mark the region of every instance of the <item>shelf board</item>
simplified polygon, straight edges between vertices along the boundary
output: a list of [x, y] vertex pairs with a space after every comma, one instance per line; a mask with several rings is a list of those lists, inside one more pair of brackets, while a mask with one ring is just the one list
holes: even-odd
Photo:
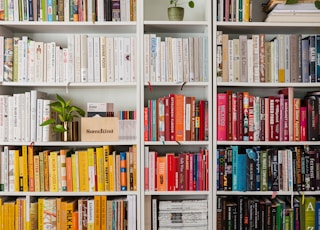
[[[136, 22], [61, 22], [55, 21], [57, 22], [24, 21], [15, 22], [7, 21], [1, 21], [0, 25], [6, 27], [6, 28], [15, 32], [28, 33], [72, 33], [95, 33], [99, 34], [114, 33], [136, 33]], [[50, 26], [50, 30], [48, 30], [48, 26]]]
[[311, 146], [314, 145], [319, 145], [320, 143], [320, 141], [217, 141], [217, 145], [238, 145], [246, 146], [248, 145], [253, 146], [257, 145], [260, 146], [288, 146], [307, 145]]
[[209, 145], [209, 141], [162, 141], [146, 141], [145, 140], [144, 145], [155, 146], [163, 145], [164, 146], [181, 145], [196, 145], [194, 146], [201, 145]]
[[85, 142], [81, 141], [67, 142], [55, 141], [51, 141], [53, 142], [36, 142], [32, 143], [28, 142], [0, 142], [0, 145], [5, 146], [18, 146], [31, 145], [31, 144], [34, 146], [51, 146], [66, 147], [70, 146], [71, 147], [77, 147], [96, 146], [102, 146], [106, 145], [119, 146], [136, 145], [138, 143], [135, 141], [126, 141], [106, 142]]
[[320, 83], [315, 82], [311, 83], [260, 83], [256, 83], [238, 82], [218, 82], [216, 83], [218, 87], [259, 87], [291, 87], [300, 88], [298, 87], [305, 88], [318, 88], [320, 87]]
[[43, 197], [52, 196], [56, 197], [71, 196], [93, 196], [98, 195], [117, 196], [132, 195], [136, 195], [138, 194], [137, 191], [125, 191], [113, 192], [106, 191], [102, 192], [0, 192], [1, 197], [8, 196], [12, 197], [19, 196], [19, 197], [26, 196], [32, 196]]
[[167, 33], [167, 32], [172, 33], [203, 33], [207, 31], [209, 26], [208, 22], [206, 21], [144, 21], [144, 31], [146, 32]]
[[138, 83], [134, 82], [111, 82], [85, 83], [79, 83], [65, 82], [59, 83], [35, 82], [2, 82], [0, 83], [2, 86], [6, 86], [25, 87], [87, 87], [116, 87], [136, 87]]
[[209, 85], [209, 82], [149, 82], [151, 83], [145, 82], [144, 85], [145, 87], [154, 86], [175, 86], [179, 87], [198, 86], [205, 86], [205, 87]]
[[144, 191], [145, 195], [166, 195], [170, 196], [172, 195], [176, 196], [187, 195], [209, 195], [209, 191]]
[[249, 195], [268, 196], [287, 195], [291, 195], [294, 193], [291, 191], [216, 191], [216, 194], [219, 195], [236, 196], [245, 196]]
[[319, 22], [311, 23], [286, 23], [280, 22], [282, 23], [272, 22], [214, 22], [213, 25], [217, 27], [217, 30], [221, 30], [226, 33], [242, 34], [246, 34], [250, 33], [254, 34], [261, 33], [267, 34], [290, 33], [294, 33], [296, 32], [300, 34], [319, 33], [320, 24]]

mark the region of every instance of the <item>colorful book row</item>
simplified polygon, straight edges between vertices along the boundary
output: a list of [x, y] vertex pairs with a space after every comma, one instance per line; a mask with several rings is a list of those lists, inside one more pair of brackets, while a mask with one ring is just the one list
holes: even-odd
[[217, 190], [230, 191], [318, 191], [320, 188], [320, 176], [318, 172], [320, 168], [320, 148], [305, 146], [303, 147], [299, 146], [288, 148], [266, 147], [265, 148], [257, 146], [252, 147], [238, 146], [231, 146], [229, 147], [221, 147], [217, 149]]
[[209, 130], [208, 123], [208, 101], [204, 100], [196, 100], [196, 98], [192, 96], [187, 96], [180, 94], [170, 94], [167, 96], [161, 97], [157, 99], [152, 99], [148, 100], [148, 106], [144, 108], [144, 141], [203, 141], [208, 140], [208, 134]]
[[4, 54], [0, 62], [0, 80], [10, 82], [45, 82], [49, 83], [74, 82], [136, 82], [136, 38], [132, 36], [97, 36], [82, 34], [73, 34], [67, 36], [67, 47], [63, 47], [53, 42], [48, 42], [36, 41], [27, 36], [17, 37], [8, 37], [0, 36], [0, 51]]
[[92, 147], [80, 150], [62, 149], [55, 150], [51, 149], [40, 150], [30, 146], [22, 146], [21, 149], [5, 146], [4, 150], [1, 154], [1, 170], [0, 191], [13, 192], [26, 191], [35, 192], [84, 192], [107, 191], [136, 191], [137, 187], [137, 154], [135, 146], [129, 147], [128, 151], [122, 151], [118, 152], [113, 150], [112, 146]]
[[144, 175], [145, 189], [147, 191], [191, 191], [208, 190], [209, 173], [208, 169], [209, 159], [209, 153], [207, 149], [202, 149], [198, 152], [188, 152], [176, 154], [174, 153], [167, 153], [163, 155], [160, 154], [156, 151], [149, 150], [149, 147], [145, 147], [144, 159], [145, 165], [144, 169], [145, 173]]
[[316, 82], [320, 82], [320, 67], [319, 63], [320, 43], [320, 34], [279, 34], [275, 35], [263, 34], [241, 35], [235, 38], [231, 38], [230, 34], [225, 34], [221, 31], [217, 31], [217, 73], [218, 81], [227, 82], [246, 82], [250, 83], [267, 82], [278, 83], [299, 82], [303, 83]]

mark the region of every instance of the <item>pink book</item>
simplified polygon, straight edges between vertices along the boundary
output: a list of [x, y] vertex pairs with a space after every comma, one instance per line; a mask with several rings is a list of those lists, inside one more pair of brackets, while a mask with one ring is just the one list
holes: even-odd
[[280, 94], [279, 96], [280, 100], [280, 106], [279, 110], [280, 109], [279, 113], [280, 117], [279, 122], [280, 120], [279, 129], [279, 139], [280, 141], [284, 141], [284, 94]]
[[301, 106], [300, 109], [300, 141], [307, 141], [307, 107]]
[[227, 138], [227, 129], [226, 125], [227, 107], [227, 94], [225, 93], [218, 93], [217, 98], [217, 120], [218, 118], [217, 125], [217, 140], [220, 141], [225, 141]]
[[283, 113], [284, 111], [283, 122], [283, 141], [289, 141], [289, 106], [288, 108], [289, 104], [288, 99], [284, 99], [284, 109]]
[[236, 93], [232, 93], [232, 139], [233, 141], [237, 141], [238, 139], [238, 124], [239, 126], [238, 121], [237, 102], [237, 95]]

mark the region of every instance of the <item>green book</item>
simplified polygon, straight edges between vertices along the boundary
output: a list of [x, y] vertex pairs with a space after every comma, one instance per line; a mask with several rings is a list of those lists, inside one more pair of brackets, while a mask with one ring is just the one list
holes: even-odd
[[312, 196], [305, 196], [303, 201], [301, 197], [300, 200], [301, 205], [300, 214], [300, 229], [315, 229], [315, 208], [316, 198]]

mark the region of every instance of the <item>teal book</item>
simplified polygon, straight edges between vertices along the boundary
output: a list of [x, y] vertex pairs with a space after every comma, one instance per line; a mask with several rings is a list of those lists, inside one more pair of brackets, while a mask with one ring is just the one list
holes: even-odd
[[246, 160], [246, 154], [245, 149], [239, 148], [239, 146], [232, 146], [232, 148], [233, 154], [232, 152], [233, 168], [232, 170], [233, 174], [233, 178], [232, 190], [235, 191], [246, 191], [247, 186], [246, 177], [246, 171], [247, 167]]

